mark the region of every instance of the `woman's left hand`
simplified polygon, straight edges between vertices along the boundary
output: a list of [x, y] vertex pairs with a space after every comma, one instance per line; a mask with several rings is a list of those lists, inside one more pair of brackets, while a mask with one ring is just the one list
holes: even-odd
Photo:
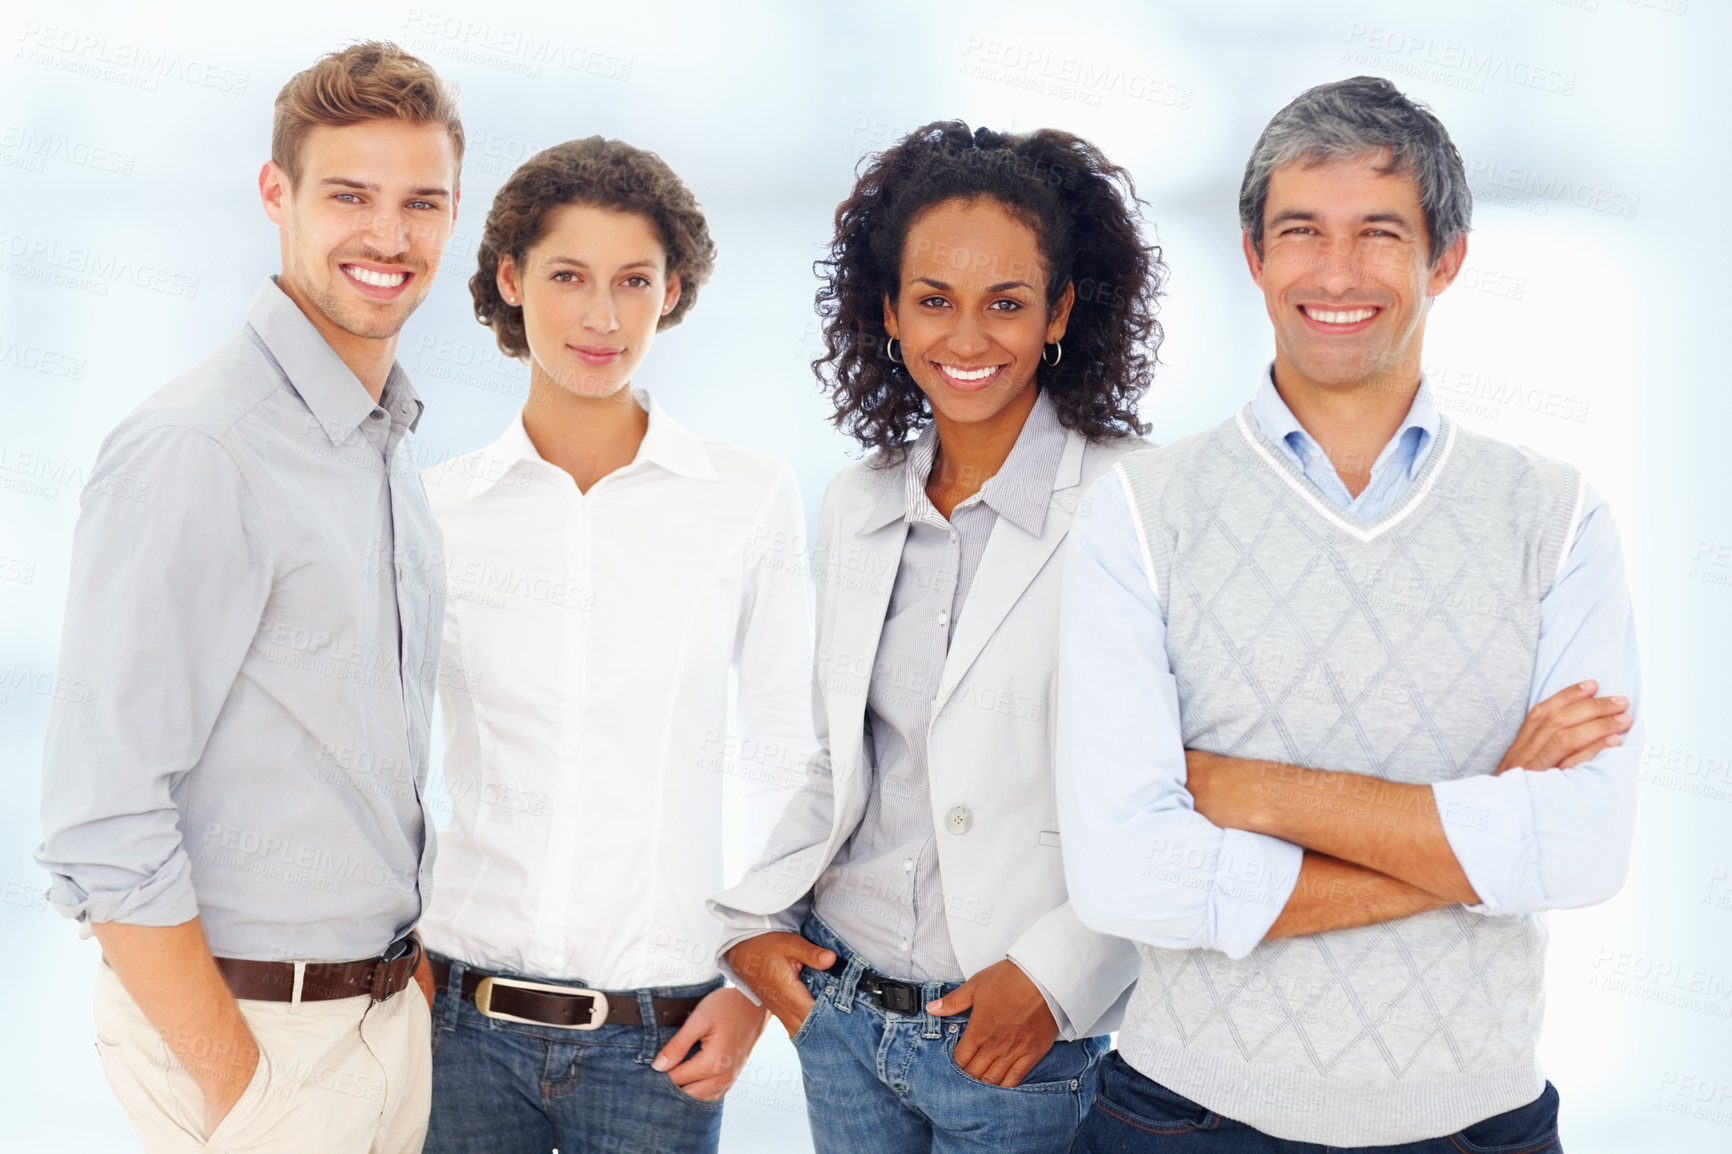
[[[725, 986], [702, 999], [682, 1026], [657, 1055], [652, 1064], [655, 1070], [667, 1072], [676, 1085], [688, 1094], [704, 1100], [720, 1099], [737, 1077], [769, 1019], [768, 1011], [757, 1005], [737, 989]], [[701, 1048], [693, 1055], [692, 1048], [701, 1042]]]
[[1006, 1087], [1016, 1087], [1050, 1049], [1058, 1035], [1058, 1026], [1040, 990], [1015, 962], [1005, 959], [979, 972], [944, 997], [928, 1004], [927, 1009], [936, 1016], [947, 1016], [972, 1008], [972, 1014], [953, 1052], [958, 1067], [977, 1080]]

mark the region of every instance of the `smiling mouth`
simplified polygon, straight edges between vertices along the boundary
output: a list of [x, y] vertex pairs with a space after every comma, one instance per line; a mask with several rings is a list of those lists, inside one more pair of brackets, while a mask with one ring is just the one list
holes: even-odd
[[1308, 319], [1321, 326], [1349, 327], [1370, 320], [1382, 310], [1377, 307], [1369, 306], [1341, 309], [1327, 309], [1316, 306], [1300, 305], [1299, 309]]
[[1006, 366], [1002, 364], [967, 368], [932, 362], [946, 381], [954, 387], [966, 390], [983, 388], [1000, 374]]
[[616, 361], [623, 355], [624, 349], [619, 348], [588, 346], [568, 346], [581, 360], [593, 365], [604, 365]]
[[345, 264], [340, 266], [343, 272], [351, 279], [360, 284], [379, 289], [395, 289], [405, 283], [410, 274], [406, 271], [384, 272], [357, 265]]

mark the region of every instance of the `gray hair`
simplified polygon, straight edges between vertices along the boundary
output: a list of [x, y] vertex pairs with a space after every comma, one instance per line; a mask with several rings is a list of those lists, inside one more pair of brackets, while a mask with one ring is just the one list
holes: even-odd
[[1385, 78], [1362, 76], [1309, 88], [1275, 115], [1259, 137], [1246, 168], [1239, 199], [1240, 220], [1258, 255], [1262, 256], [1263, 216], [1272, 172], [1295, 162], [1314, 164], [1385, 152], [1389, 155], [1378, 171], [1388, 174], [1412, 174], [1417, 184], [1429, 239], [1429, 263], [1434, 265], [1443, 253], [1471, 227], [1472, 199], [1462, 160], [1440, 120], [1425, 105], [1409, 99]]

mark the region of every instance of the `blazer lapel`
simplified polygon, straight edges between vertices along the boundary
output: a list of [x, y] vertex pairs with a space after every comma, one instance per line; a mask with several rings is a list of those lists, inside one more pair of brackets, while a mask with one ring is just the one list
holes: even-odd
[[935, 699], [934, 714], [941, 710], [997, 629], [1066, 536], [1076, 507], [1085, 439], [1073, 430], [1069, 435], [1056, 472], [1051, 500], [1038, 538], [1000, 517], [996, 522], [976, 572], [973, 592], [967, 598], [953, 635]]
[[[820, 675], [826, 678], [823, 694], [829, 728], [832, 781], [837, 793], [832, 835], [843, 829], [851, 831], [864, 807], [870, 776], [864, 764], [864, 719], [866, 696], [908, 528], [899, 480], [847, 517], [818, 579], [835, 582], [821, 643], [830, 651], [820, 655]], [[894, 502], [895, 519], [889, 519], [887, 502]]]

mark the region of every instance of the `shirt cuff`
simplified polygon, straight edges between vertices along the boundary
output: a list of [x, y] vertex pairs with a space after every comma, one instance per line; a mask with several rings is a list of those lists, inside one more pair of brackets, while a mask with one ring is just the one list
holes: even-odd
[[1508, 915], [1544, 908], [1544, 903], [1523, 902], [1522, 894], [1538, 876], [1537, 843], [1534, 837], [1534, 816], [1522, 769], [1515, 768], [1498, 775], [1477, 775], [1432, 784], [1435, 804], [1448, 844], [1481, 902], [1465, 907], [1471, 911], [1489, 915]]
[[1304, 849], [1293, 843], [1267, 835], [1229, 828], [1224, 829], [1209, 899], [1214, 915], [1214, 947], [1236, 961], [1248, 955], [1262, 940], [1287, 903], [1296, 887], [1303, 860]]
[[727, 953], [740, 943], [768, 932], [786, 932], [799, 934], [810, 899], [804, 899], [792, 907], [767, 915], [755, 915], [730, 911], [722, 919], [727, 929], [717, 949], [716, 960], [718, 967], [731, 985], [740, 990], [755, 1006], [763, 1004], [750, 985], [741, 980], [726, 959]]
[[163, 927], [178, 925], [197, 919], [199, 912], [191, 878], [190, 861], [183, 849], [178, 849], [157, 871], [142, 882], [123, 890], [87, 890], [70, 876], [53, 872], [47, 894], [49, 902], [63, 915], [81, 922], [118, 923]]
[[1062, 1006], [1037, 976], [1014, 958], [1010, 958], [1036, 988], [1044, 1000], [1058, 1027], [1058, 1039], [1064, 1041], [1076, 1041], [1075, 1028]]

